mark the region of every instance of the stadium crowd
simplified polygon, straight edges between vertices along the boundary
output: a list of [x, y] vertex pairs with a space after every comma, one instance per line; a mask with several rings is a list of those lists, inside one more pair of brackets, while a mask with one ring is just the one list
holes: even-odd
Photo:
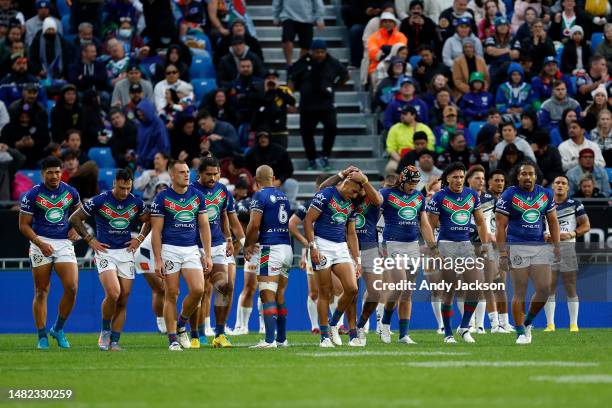
[[[74, 186], [85, 199], [110, 186], [99, 181], [99, 173], [108, 168], [130, 167], [137, 175], [134, 185], [146, 201], [152, 200], [159, 183], [170, 184], [167, 168], [170, 158], [186, 160], [193, 169], [197, 168], [202, 152], [209, 151], [222, 162], [222, 176], [236, 194], [252, 194], [254, 169], [263, 164], [270, 165], [291, 202], [296, 203], [299, 183], [293, 178], [293, 165], [288, 152], [287, 113], [299, 112], [295, 92], [299, 92], [300, 131], [310, 170], [331, 170], [330, 158], [337, 130], [334, 92], [349, 79], [349, 71], [327, 48], [326, 41], [313, 37], [314, 26], [325, 31], [323, 0], [274, 0], [270, 12], [275, 24], [280, 25], [289, 81], [282, 83], [280, 72], [267, 68], [260, 42], [243, 1], [229, 0], [92, 1], [40, 0], [22, 1], [0, 0], [0, 201], [16, 200], [35, 183], [25, 170], [37, 170], [42, 159], [54, 155], [63, 161], [63, 180]], [[415, 164], [427, 178], [439, 176], [447, 165], [458, 160], [468, 167], [481, 163], [487, 170], [510, 170], [514, 164], [529, 159], [539, 167], [541, 185], [548, 186], [557, 175], [567, 174], [574, 197], [610, 197], [610, 186], [606, 164], [612, 167], [612, 22], [612, 7], [607, 0], [460, 0], [413, 1], [349, 0], [342, 6], [342, 18], [349, 31], [350, 65], [360, 68], [362, 84], [369, 90], [388, 158], [385, 174], [397, 173], [407, 164]], [[318, 155], [313, 132], [319, 122], [324, 125], [323, 147]], [[300, 48], [300, 58], [293, 62], [294, 45]]]

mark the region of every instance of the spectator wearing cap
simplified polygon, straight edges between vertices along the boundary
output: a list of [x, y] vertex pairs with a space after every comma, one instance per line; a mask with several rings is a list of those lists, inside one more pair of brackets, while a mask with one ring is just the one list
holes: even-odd
[[300, 92], [300, 131], [310, 169], [316, 169], [316, 147], [314, 139], [315, 130], [319, 123], [323, 123], [323, 143], [321, 155], [321, 164], [324, 169], [330, 168], [328, 159], [331, 154], [337, 131], [337, 114], [334, 103], [336, 90], [346, 82], [349, 77], [347, 69], [334, 57], [327, 52], [327, 43], [322, 39], [315, 38], [312, 43], [310, 51], [296, 62], [290, 71], [290, 78], [293, 89]]
[[137, 63], [131, 62], [127, 67], [126, 77], [117, 81], [113, 89], [111, 101], [111, 105], [117, 107], [123, 107], [130, 103], [130, 90], [132, 85], [139, 85], [146, 99], [153, 103], [154, 101], [153, 92], [153, 88], [150, 81], [144, 78], [143, 77], [140, 68]]
[[265, 131], [259, 131], [256, 136], [256, 144], [245, 154], [245, 166], [253, 175], [259, 166], [267, 165], [273, 168], [275, 179], [274, 186], [280, 189], [286, 193], [290, 203], [295, 209], [299, 186], [298, 182], [292, 178], [294, 170], [291, 159], [286, 149], [278, 144], [272, 143], [269, 133]]
[[598, 55], [594, 55], [590, 60], [588, 73], [581, 73], [577, 75], [576, 82], [577, 93], [576, 98], [581, 105], [585, 106], [592, 101], [592, 91], [596, 89], [599, 85], [604, 85], [607, 89], [610, 85], [611, 79], [608, 72], [607, 60], [602, 56]]
[[612, 111], [608, 109], [604, 109], [599, 112], [596, 127], [591, 131], [590, 136], [591, 140], [595, 142], [600, 148], [605, 161], [609, 164], [612, 164]]
[[110, 101], [110, 95], [107, 94], [110, 89], [108, 75], [104, 63], [98, 60], [96, 48], [94, 44], [87, 44], [82, 46], [80, 53], [81, 57], [79, 62], [74, 64], [69, 67], [68, 76], [68, 80], [75, 85], [81, 94], [89, 90], [95, 90], [101, 94], [101, 98]]
[[406, 36], [399, 31], [398, 28], [399, 23], [394, 14], [389, 12], [383, 12], [380, 17], [380, 26], [379, 30], [370, 36], [367, 43], [368, 57], [369, 59], [368, 74], [372, 74], [376, 69], [378, 63], [386, 58], [391, 52], [391, 47], [398, 42], [407, 46], [408, 42]]
[[230, 90], [231, 100], [237, 115], [238, 126], [245, 125], [249, 127], [254, 118], [257, 113], [257, 107], [260, 106], [264, 99], [264, 82], [261, 76], [254, 76], [253, 61], [247, 58], [244, 58], [239, 61], [239, 74], [237, 78], [231, 82]]
[[481, 72], [472, 72], [469, 78], [469, 84], [470, 90], [460, 99], [459, 104], [465, 123], [469, 123], [473, 121], [483, 121], [486, 119], [488, 112], [494, 105], [494, 99], [493, 95], [484, 89], [485, 83], [484, 74]]
[[82, 130], [82, 126], [83, 114], [81, 105], [79, 101], [76, 87], [71, 84], [63, 86], [55, 104], [51, 111], [51, 132], [53, 141], [57, 142], [61, 142], [69, 129], [75, 129]]
[[551, 97], [542, 104], [539, 113], [539, 123], [541, 127], [549, 131], [558, 126], [559, 122], [561, 121], [563, 112], [567, 109], [572, 109], [578, 114], [580, 114], [581, 110], [580, 104], [574, 99], [568, 96], [567, 86], [565, 82], [561, 80], [556, 80], [553, 84], [553, 93]]
[[466, 17], [455, 19], [456, 28], [456, 32], [449, 38], [445, 41], [442, 52], [442, 58], [445, 65], [451, 68], [455, 59], [463, 55], [465, 51], [465, 44], [470, 42], [473, 47], [475, 55], [482, 58], [483, 56], [483, 48], [481, 42], [471, 30], [472, 20]]
[[440, 48], [441, 46], [440, 36], [438, 34], [436, 24], [428, 17], [424, 13], [424, 4], [423, 0], [410, 0], [409, 5], [408, 14], [398, 12], [398, 16], [400, 21], [399, 31], [408, 39], [409, 55], [416, 55], [419, 48], [424, 45], [428, 45], [435, 49]]
[[417, 120], [417, 111], [413, 106], [407, 105], [402, 108], [400, 118], [400, 122], [392, 126], [389, 130], [386, 142], [386, 150], [390, 157], [389, 161], [384, 169], [387, 174], [395, 173], [402, 156], [411, 150], [415, 148], [414, 141], [414, 136], [416, 132], [421, 131], [427, 135], [427, 148], [433, 151], [435, 148], [435, 137], [432, 131], [426, 124], [422, 123]]
[[432, 81], [435, 76], [440, 74], [447, 78], [452, 78], [452, 74], [449, 68], [436, 56], [436, 51], [440, 48], [423, 45], [416, 51], [421, 58], [421, 59], [417, 64], [416, 70], [414, 71], [413, 76], [415, 80], [418, 84], [420, 89], [426, 89], [427, 87]]
[[244, 20], [238, 18], [232, 21], [229, 28], [230, 35], [222, 37], [213, 56], [213, 62], [216, 67], [221, 58], [228, 54], [231, 46], [231, 41], [233, 37], [244, 37], [245, 43], [249, 48], [250, 51], [260, 57], [261, 61], [264, 61], [263, 51], [259, 40], [250, 34]]
[[549, 34], [554, 41], [559, 41], [568, 44], [572, 42], [573, 32], [574, 27], [581, 27], [581, 32], [583, 28], [582, 36], [590, 39], [592, 23], [585, 13], [577, 7], [577, 0], [561, 0], [560, 3], [562, 10], [553, 16], [549, 30]]
[[539, 130], [534, 133], [532, 138], [533, 142], [532, 145], [536, 159], [537, 164], [542, 174], [542, 185], [545, 186], [551, 185], [554, 179], [558, 176], [564, 174], [561, 157], [558, 149], [551, 144], [551, 138], [547, 131]]
[[35, 36], [29, 49], [29, 54], [30, 70], [35, 73], [40, 78], [60, 79], [66, 76], [70, 60], [70, 49], [62, 36], [58, 31], [58, 25], [53, 17], [47, 17], [43, 22], [42, 28]]
[[508, 68], [507, 73], [507, 81], [500, 85], [497, 90], [495, 99], [496, 107], [499, 112], [515, 115], [520, 115], [531, 103], [531, 86], [524, 79], [525, 74], [521, 65], [517, 63], [511, 63]]
[[145, 99], [144, 94], [143, 88], [139, 83], [135, 83], [130, 85], [128, 90], [129, 94], [130, 100], [127, 105], [124, 106], [124, 112], [128, 118], [128, 119], [132, 120], [136, 120], [136, 110], [138, 105], [141, 101]]
[[55, 20], [57, 29], [60, 34], [63, 34], [63, 28], [60, 21], [54, 17], [50, 16], [50, 0], [36, 0], [35, 4], [36, 14], [25, 22], [25, 42], [28, 47], [31, 45], [35, 36], [43, 27], [43, 22], [47, 17], [51, 17]]
[[577, 165], [568, 170], [566, 174], [569, 180], [570, 196], [580, 190], [580, 182], [586, 174], [591, 174], [595, 182], [595, 186], [605, 197], [609, 197], [611, 192], [609, 179], [606, 169], [600, 166], [595, 163], [595, 151], [592, 149], [587, 147], [580, 150]]
[[151, 169], [144, 170], [140, 176], [135, 178], [133, 185], [135, 189], [142, 192], [145, 203], [150, 204], [153, 200], [156, 194], [156, 188], [161, 182], [165, 182], [169, 187], [171, 184], [171, 180], [168, 171], [168, 165], [170, 158], [167, 154], [161, 152], [154, 155], [153, 164]]
[[[432, 14], [428, 14], [434, 21], [438, 21], [442, 36], [442, 40], [445, 41], [454, 35], [458, 26], [457, 20], [462, 19], [469, 19], [468, 25], [469, 24], [472, 33], [477, 33], [477, 28], [475, 22], [475, 16], [473, 11], [468, 6], [468, 0], [453, 0], [452, 6], [442, 11], [439, 16], [439, 21]], [[429, 1], [426, 3], [437, 3], [435, 2]]]
[[163, 123], [156, 113], [155, 108], [148, 100], [142, 100], [138, 105], [136, 111], [136, 115], [138, 119], [137, 144], [136, 152], [137, 164], [145, 168], [152, 168], [154, 157], [159, 152], [166, 154], [170, 154], [170, 145], [168, 133]]
[[[579, 190], [571, 197], [576, 198], [608, 198], [603, 194], [602, 194], [596, 186], [596, 182], [592, 174], [585, 174], [580, 181], [579, 186]], [[584, 204], [589, 206], [589, 201], [585, 201]]]
[[414, 149], [411, 150], [402, 155], [400, 161], [396, 170], [396, 173], [399, 174], [403, 168], [409, 165], [416, 165], [419, 157], [419, 153], [423, 151], [427, 150], [428, 138], [427, 133], [422, 131], [418, 131], [414, 133], [413, 138]]
[[[536, 19], [531, 26], [531, 35], [521, 41], [521, 57], [525, 56], [529, 56], [533, 64], [532, 69], [533, 72], [539, 72], [542, 68], [544, 60], [547, 56], [556, 55], [555, 48], [552, 40], [547, 34], [545, 27], [545, 23], [540, 19]], [[528, 3], [535, 6], [538, 3]]]
[[565, 81], [568, 91], [571, 89], [569, 77], [565, 75], [559, 70], [556, 57], [551, 55], [546, 57], [543, 62], [543, 66], [538, 75], [533, 77], [531, 81], [531, 89], [534, 108], [538, 110], [543, 102], [551, 97], [553, 92], [553, 82], [557, 80]]
[[217, 67], [217, 81], [220, 87], [231, 88], [231, 83], [238, 77], [239, 73], [240, 61], [243, 59], [249, 59], [252, 61], [253, 69], [253, 75], [260, 78], [265, 74], [265, 70], [264, 65], [259, 56], [249, 49], [245, 42], [245, 38], [240, 36], [232, 37], [231, 46], [228, 54], [221, 58]]
[[441, 153], [448, 148], [449, 142], [456, 133], [463, 133], [469, 146], [475, 144], [466, 128], [458, 120], [458, 111], [456, 107], [452, 105], [447, 105], [443, 111], [443, 122], [434, 128], [434, 134], [436, 138], [435, 144], [437, 153]]
[[[509, 20], [504, 16], [497, 16], [494, 21], [495, 25], [493, 34], [483, 41], [486, 61], [489, 65], [489, 72], [493, 82], [496, 84], [503, 81], [505, 74], [505, 68], [512, 60], [518, 60], [520, 53], [520, 42], [513, 40]], [[495, 3], [488, 0], [487, 5]], [[501, 80], [499, 77], [501, 73]]]
[[602, 153], [598, 145], [585, 137], [585, 130], [582, 124], [578, 121], [573, 121], [568, 127], [569, 139], [566, 140], [559, 145], [559, 151], [561, 155], [563, 166], [563, 170], [566, 172], [579, 164], [578, 161], [580, 151], [586, 148], [591, 149], [594, 153], [594, 165], [598, 167], [605, 167], [606, 163], [602, 155]]
[[226, 122], [214, 119], [208, 111], [204, 110], [199, 111], [197, 118], [198, 131], [202, 141], [204, 138], [208, 145], [208, 150], [217, 158], [222, 159], [232, 157], [236, 152], [240, 151], [240, 146], [238, 134], [232, 125]]
[[[33, 84], [40, 88], [38, 84], [38, 79], [33, 75], [28, 72], [28, 59], [21, 54], [11, 56], [11, 72], [0, 81], [0, 99], [4, 102], [7, 107], [15, 101], [21, 98], [25, 87], [29, 84]], [[46, 103], [46, 99], [44, 90], [40, 89], [37, 96], [39, 102]]]
[[597, 126], [598, 118], [599, 113], [604, 110], [612, 111], [612, 106], [608, 98], [608, 92], [605, 86], [601, 85], [591, 92], [593, 101], [582, 113], [583, 119], [582, 118], [583, 124], [586, 130], [589, 132]]
[[405, 106], [410, 106], [414, 108], [417, 113], [418, 122], [429, 123], [429, 110], [427, 104], [420, 98], [416, 97], [416, 88], [412, 79], [408, 77], [402, 77], [399, 82], [399, 89], [395, 97], [388, 105], [385, 109], [383, 123], [385, 129], [388, 130], [395, 124], [399, 122], [402, 110]]
[[370, 75], [370, 81], [371, 89], [376, 90], [381, 81], [387, 77], [391, 61], [399, 59], [403, 62], [403, 75], [410, 77], [412, 76], [412, 66], [408, 61], [409, 51], [408, 47], [402, 43], [396, 43], [391, 48], [390, 54], [377, 64], [376, 70]]
[[[169, 64], [165, 68], [165, 79], [157, 83], [154, 88], [154, 93], [155, 107], [159, 114], [163, 110], [167, 103], [166, 96], [166, 90], [171, 89], [177, 90], [180, 87], [191, 86], [187, 83], [179, 78], [180, 73], [177, 65]], [[194, 99], [193, 91], [189, 96], [193, 101]]]
[[306, 54], [313, 39], [313, 26], [315, 23], [320, 30], [325, 28], [324, 20], [325, 8], [322, 0], [273, 0], [272, 7], [273, 24], [282, 26], [282, 40], [286, 63], [289, 68], [292, 64], [293, 60], [293, 49], [296, 36], [298, 37], [298, 44], [300, 48], [300, 58]]
[[0, 143], [6, 144], [8, 147], [17, 149], [21, 154], [26, 155], [25, 168], [35, 168], [37, 163], [42, 157], [44, 149], [50, 141], [47, 129], [48, 125], [45, 118], [45, 123], [42, 127], [37, 124], [35, 115], [29, 104], [16, 101], [13, 112], [10, 113], [11, 120], [2, 130], [0, 137]]
[[267, 73], [264, 79], [264, 97], [256, 111], [252, 125], [254, 130], [267, 129], [273, 144], [277, 144], [286, 149], [288, 146], [288, 138], [289, 132], [287, 126], [287, 115], [289, 111], [295, 112], [296, 100], [291, 89], [287, 86], [280, 85], [278, 72], [273, 70]]
[[579, 72], [586, 71], [591, 55], [591, 49], [585, 37], [584, 32], [582, 27], [575, 25], [570, 30], [570, 39], [566, 42], [561, 55], [561, 71], [565, 74], [570, 75], [574, 75]]
[[436, 162], [437, 167], [443, 170], [451, 163], [460, 162], [464, 164], [466, 168], [468, 168], [475, 164], [479, 164], [479, 154], [475, 153], [469, 147], [464, 133], [459, 131], [450, 136], [448, 144], [448, 148], [438, 155]]

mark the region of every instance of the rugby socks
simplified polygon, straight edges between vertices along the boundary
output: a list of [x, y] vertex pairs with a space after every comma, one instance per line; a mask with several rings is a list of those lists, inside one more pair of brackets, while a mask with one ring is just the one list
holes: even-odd
[[265, 341], [268, 343], [274, 343], [275, 327], [275, 323], [278, 313], [277, 306], [275, 302], [264, 302], [263, 305], [263, 316], [265, 328]]
[[383, 317], [382, 318], [381, 323], [384, 324], [390, 325], [392, 316], [394, 311], [394, 309], [389, 310], [385, 308], [383, 313]]
[[579, 300], [578, 296], [573, 298], [568, 298], [567, 301], [568, 308], [569, 314], [569, 321], [570, 325], [577, 325], [578, 321], [579, 304]]
[[193, 339], [195, 339], [199, 337], [198, 330], [190, 330], [190, 337]]
[[492, 329], [499, 327], [499, 316], [497, 311], [488, 313], [488, 315], [490, 323]]
[[58, 331], [64, 330], [63, 329], [64, 325], [66, 321], [66, 318], [62, 318], [62, 317], [58, 315], [57, 319], [53, 327], [53, 330]]
[[110, 331], [111, 329], [111, 321], [110, 319], [108, 320], [103, 319], [102, 322], [102, 330], [105, 331]]
[[250, 317], [252, 312], [252, 307], [246, 308], [248, 307], [242, 307], [241, 327], [248, 329]]
[[216, 324], [215, 327], [215, 337], [217, 337], [225, 334], [225, 324]]
[[177, 323], [177, 327], [178, 331], [182, 331], [179, 329], [183, 329], [186, 325], [189, 320], [189, 318], [187, 317], [185, 317], [181, 314], [180, 313]]
[[353, 329], [349, 329], [349, 339], [351, 340], [355, 338], [357, 338], [357, 329], [355, 328], [351, 328]]
[[177, 334], [175, 333], [168, 333], [168, 339], [169, 345], [170, 345], [175, 342], [177, 342]]
[[333, 313], [332, 317], [329, 323], [330, 326], [336, 326], [342, 317], [343, 314], [344, 313], [336, 309]]
[[531, 325], [536, 316], [538, 312], [536, 311], [535, 313], [530, 310], [529, 310], [526, 317], [524, 322], [524, 326], [528, 326]]
[[442, 316], [441, 307], [442, 303], [439, 298], [432, 298], [431, 303], [432, 308], [437, 324], [437, 328], [443, 327], [443, 323]]
[[307, 296], [307, 308], [309, 319], [310, 319], [311, 329], [314, 329], [318, 328], [318, 319], [317, 302], [313, 300], [310, 296]]
[[515, 328], [517, 337], [518, 337], [525, 334], [525, 326], [523, 325], [521, 326], [516, 326]]
[[410, 320], [408, 319], [399, 319], [399, 337], [400, 339], [408, 335], [409, 325]]
[[259, 297], [258, 301], [258, 305], [259, 321], [259, 328], [265, 327], [265, 324], [262, 311], [263, 307], [263, 305], [261, 300]]
[[[548, 326], [553, 325], [555, 324], [554, 319], [556, 304], [556, 296], [551, 294], [548, 298], [546, 303], [544, 307], [545, 314]], [[568, 310], [569, 308], [569, 298], [568, 300]]]
[[486, 310], [486, 301], [484, 300], [480, 300], [477, 305], [476, 307], [475, 316], [475, 322], [476, 328], [484, 328], [484, 322]]
[[467, 301], [465, 302], [464, 303], [464, 310], [460, 327], [463, 328], [468, 328], [470, 327], [470, 323], [472, 316], [474, 313], [479, 302], [475, 301]]
[[501, 326], [505, 326], [509, 325], [509, 314], [507, 313], [500, 313], [499, 316], [499, 323]]
[[46, 338], [48, 337], [47, 333], [46, 328], [45, 326], [41, 327], [43, 328], [37, 329], [38, 338], [40, 339], [42, 338]]
[[384, 312], [384, 303], [378, 303], [378, 304], [376, 308], [376, 317], [377, 323], [381, 322], [382, 316]]
[[120, 338], [121, 334], [120, 332], [112, 331], [111, 334], [110, 339], [111, 343], [118, 343]]
[[284, 342], [286, 339], [286, 328], [287, 316], [288, 312], [285, 304], [278, 304], [277, 311], [278, 315], [276, 320], [277, 332], [276, 338], [277, 342]]
[[322, 341], [327, 338], [329, 338], [329, 327], [325, 325], [320, 325], [320, 331], [321, 341]]
[[211, 317], [206, 317], [205, 320], [205, 330], [210, 329], [211, 329], [210, 318]]
[[452, 336], [453, 334], [451, 324], [451, 319], [453, 314], [453, 310], [452, 305], [446, 304], [442, 304], [441, 307], [441, 313], [445, 332], [445, 336]]
[[205, 326], [204, 324], [200, 324], [199, 326], [198, 324], [197, 331], [198, 337], [202, 337], [205, 336]]
[[459, 311], [462, 317], [464, 314], [464, 299], [462, 298], [457, 298], [457, 304]]

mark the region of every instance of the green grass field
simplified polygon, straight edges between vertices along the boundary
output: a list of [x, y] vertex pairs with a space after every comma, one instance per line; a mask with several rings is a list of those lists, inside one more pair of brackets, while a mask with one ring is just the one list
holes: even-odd
[[69, 335], [73, 349], [59, 350], [54, 340], [48, 352], [34, 351], [35, 335], [0, 335], [0, 384], [3, 394], [1, 403], [11, 406], [33, 405], [16, 401], [7, 402], [6, 393], [8, 388], [70, 388], [75, 393], [72, 400], [60, 402], [45, 401], [41, 406], [66, 406], [137, 407], [160, 406], [185, 407], [211, 406], [228, 407], [384, 407], [437, 406], [504, 407], [569, 407], [606, 406], [612, 399], [612, 329], [590, 329], [571, 336], [565, 329], [550, 334], [535, 330], [531, 346], [515, 346], [513, 335], [475, 335], [478, 344], [442, 345], [442, 338], [431, 331], [412, 331], [411, 336], [419, 345], [382, 344], [373, 333], [368, 336], [368, 347], [357, 349], [344, 346], [333, 349], [319, 349], [317, 337], [306, 333], [291, 332], [288, 340], [294, 344], [289, 349], [249, 350], [247, 346], [255, 343], [259, 336], [253, 335], [232, 338], [236, 348], [223, 350], [207, 347], [176, 353], [167, 352], [165, 335], [125, 333], [121, 341], [126, 350], [122, 353], [101, 352], [96, 348], [97, 334]]

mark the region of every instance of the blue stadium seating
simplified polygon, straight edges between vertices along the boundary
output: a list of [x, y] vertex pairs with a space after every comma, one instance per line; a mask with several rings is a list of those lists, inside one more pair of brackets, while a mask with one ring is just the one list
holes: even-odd
[[591, 49], [594, 54], [595, 52], [595, 51], [598, 45], [603, 41], [604, 37], [603, 33], [593, 33], [591, 37]]
[[34, 184], [38, 184], [42, 182], [42, 176], [40, 170], [20, 170], [16, 173], [24, 175], [30, 179], [31, 179]]
[[211, 54], [205, 51], [201, 51], [198, 55], [194, 55], [190, 69], [190, 74], [192, 78], [216, 78], [216, 72], [212, 62]]
[[609, 180], [612, 185], [612, 167], [607, 167], [609, 168], [606, 168]]
[[564, 48], [563, 45], [561, 45], [557, 48], [556, 53], [556, 57], [557, 63], [559, 66], [560, 68], [561, 64], [561, 59], [562, 53]]
[[215, 89], [217, 88], [216, 80], [211, 78], [211, 79], [204, 78], [202, 79], [192, 79], [192, 83], [196, 100], [196, 107], [200, 103], [204, 96]]
[[99, 186], [100, 191], [106, 191], [111, 189], [113, 184], [117, 169], [113, 168], [100, 168], [99, 173], [98, 188]]
[[[469, 124], [468, 131], [471, 136], [471, 142], [475, 145], [479, 131], [485, 125], [485, 121], [474, 121]], [[471, 146], [468, 147], [474, 147], [473, 145]]]
[[62, 16], [67, 15], [69, 16], [70, 14], [70, 7], [67, 3], [66, 0], [57, 0], [56, 3], [57, 8], [60, 15]]
[[115, 161], [112, 155], [111, 149], [107, 147], [94, 147], [89, 150], [88, 155], [91, 160], [95, 161], [99, 168], [111, 168], [115, 167]]

